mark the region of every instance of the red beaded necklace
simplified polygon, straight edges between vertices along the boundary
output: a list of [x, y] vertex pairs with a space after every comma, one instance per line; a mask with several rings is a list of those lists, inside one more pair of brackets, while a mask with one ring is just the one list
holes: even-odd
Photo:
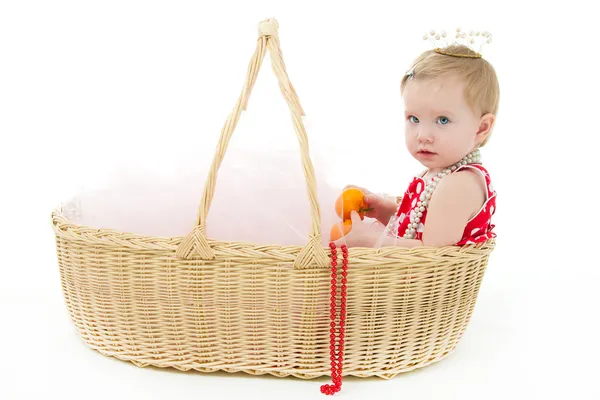
[[346, 245], [341, 246], [343, 258], [342, 267], [342, 276], [341, 299], [340, 315], [339, 338], [337, 357], [337, 363], [336, 360], [335, 332], [337, 281], [337, 252], [335, 243], [330, 242], [331, 256], [331, 303], [330, 344], [332, 385], [327, 384], [321, 386], [321, 392], [327, 395], [332, 395], [340, 391], [342, 382], [342, 372], [344, 349], [345, 323], [346, 321], [346, 292], [348, 261], [348, 250]]

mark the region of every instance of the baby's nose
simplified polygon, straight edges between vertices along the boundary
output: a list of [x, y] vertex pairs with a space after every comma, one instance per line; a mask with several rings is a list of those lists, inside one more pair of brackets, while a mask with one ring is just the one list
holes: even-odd
[[432, 142], [433, 140], [433, 136], [428, 130], [424, 129], [423, 129], [419, 131], [418, 136], [418, 140], [422, 142]]

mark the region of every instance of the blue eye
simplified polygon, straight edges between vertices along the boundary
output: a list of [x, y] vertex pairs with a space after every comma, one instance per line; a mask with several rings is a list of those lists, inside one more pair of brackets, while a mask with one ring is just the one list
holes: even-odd
[[411, 115], [410, 117], [409, 115], [409, 118], [410, 122], [417, 123], [419, 123], [419, 121], [417, 117]]
[[446, 117], [439, 117], [438, 120], [441, 125], [445, 125], [449, 123], [451, 121]]

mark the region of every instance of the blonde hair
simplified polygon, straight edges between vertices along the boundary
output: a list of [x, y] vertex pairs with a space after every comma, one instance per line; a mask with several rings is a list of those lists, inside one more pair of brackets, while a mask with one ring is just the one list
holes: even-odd
[[[480, 58], [463, 57], [440, 54], [431, 49], [423, 53], [414, 60], [408, 72], [403, 76], [401, 84], [401, 95], [410, 79], [428, 79], [454, 75], [466, 81], [465, 96], [467, 103], [474, 112], [481, 111], [481, 116], [490, 113], [496, 115], [498, 112], [500, 91], [497, 76], [494, 68], [487, 60]], [[455, 54], [472, 56], [478, 54], [465, 45], [451, 45], [443, 50]], [[489, 137], [481, 145], [485, 145]]]

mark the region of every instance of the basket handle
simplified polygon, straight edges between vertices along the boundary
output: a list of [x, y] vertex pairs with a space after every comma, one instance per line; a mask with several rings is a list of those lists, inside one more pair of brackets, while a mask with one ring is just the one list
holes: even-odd
[[300, 146], [301, 156], [311, 210], [311, 231], [308, 242], [294, 261], [294, 268], [307, 268], [314, 265], [323, 267], [327, 267], [329, 258], [321, 244], [320, 210], [317, 199], [316, 181], [314, 169], [309, 154], [309, 146], [306, 132], [302, 119], [304, 113], [294, 88], [289, 80], [281, 52], [278, 34], [278, 22], [274, 19], [266, 19], [259, 24], [259, 36], [256, 50], [249, 64], [245, 85], [241, 95], [223, 127], [203, 193], [197, 219], [197, 226], [179, 245], [176, 252], [176, 257], [187, 259], [198, 257], [205, 260], [210, 260], [216, 257], [206, 238], [205, 224], [215, 189], [218, 171], [226, 152], [228, 144], [241, 115], [242, 110], [246, 110], [248, 101], [267, 49], [271, 55], [272, 68], [278, 80], [280, 89], [290, 109], [293, 123]]

